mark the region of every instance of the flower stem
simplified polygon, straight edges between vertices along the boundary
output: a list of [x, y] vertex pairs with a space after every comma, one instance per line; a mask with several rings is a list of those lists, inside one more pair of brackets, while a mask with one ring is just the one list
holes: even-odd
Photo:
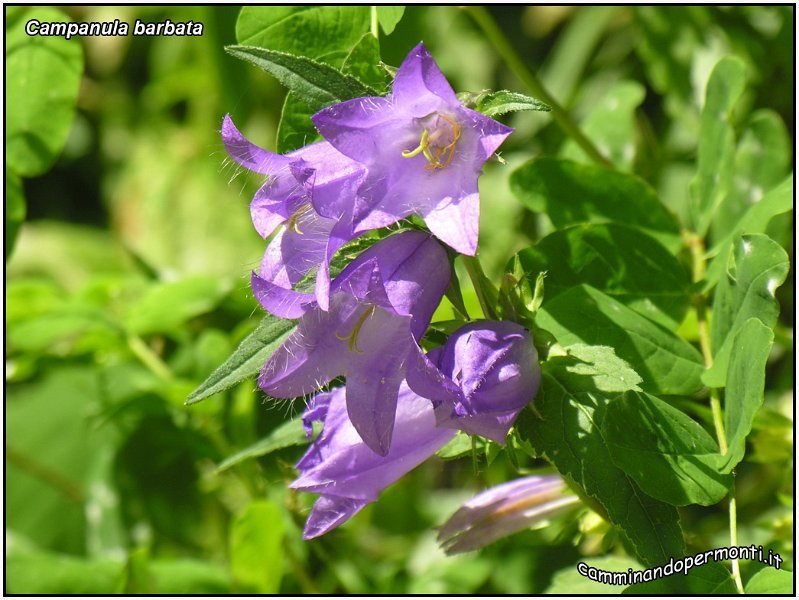
[[370, 8], [370, 31], [373, 36], [377, 39], [379, 35], [378, 23], [377, 6], [373, 4]]
[[485, 319], [496, 320], [497, 316], [495, 309], [497, 292], [485, 275], [477, 258], [461, 254], [463, 262], [476, 293]]
[[[704, 361], [706, 368], [711, 368], [713, 361], [709, 328], [707, 319], [706, 296], [702, 293], [698, 293], [694, 296], [693, 301], [697, 316], [697, 328]], [[691, 232], [683, 231], [683, 239], [690, 249], [692, 260], [692, 278], [694, 283], [699, 283], [704, 279], [706, 266], [705, 259], [705, 246], [702, 238]], [[728, 450], [728, 446], [719, 394], [717, 388], [710, 388], [710, 406], [720, 454], [725, 455]], [[730, 547], [737, 547], [737, 508], [735, 496], [734, 477], [729, 497]], [[731, 563], [733, 580], [739, 593], [743, 595], [744, 589], [741, 577], [738, 559], [732, 559]]]
[[573, 139], [592, 160], [601, 165], [608, 168], [614, 168], [612, 163], [600, 153], [594, 145], [582, 132], [567, 112], [544, 87], [537, 77], [525, 64], [484, 6], [470, 5], [463, 8], [474, 20], [482, 30], [511, 70], [526, 86], [531, 94], [550, 106], [552, 117], [564, 132]]

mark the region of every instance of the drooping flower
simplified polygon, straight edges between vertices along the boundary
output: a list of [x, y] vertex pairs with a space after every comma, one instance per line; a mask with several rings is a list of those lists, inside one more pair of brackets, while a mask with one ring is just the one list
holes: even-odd
[[438, 540], [448, 555], [479, 549], [498, 539], [528, 528], [580, 503], [578, 496], [569, 493], [561, 477], [557, 475], [524, 477], [492, 487], [476, 495], [455, 512], [439, 530]]
[[[355, 237], [352, 221], [355, 193], [365, 174], [364, 166], [343, 155], [327, 142], [317, 142], [284, 155], [274, 154], [251, 143], [236, 128], [230, 116], [226, 115], [223, 121], [221, 135], [228, 153], [243, 167], [268, 176], [267, 180], [255, 195], [250, 206], [253, 223], [259, 234], [267, 239], [280, 224], [287, 225], [271, 241], [261, 261], [259, 277], [275, 286], [289, 291], [281, 295], [279, 302], [266, 297], [264, 304], [267, 310], [280, 317], [291, 318], [296, 317], [296, 306], [316, 300], [326, 309], [329, 295], [329, 262], [335, 252], [345, 243]], [[315, 294], [296, 292], [291, 288], [318, 266]]]
[[[347, 376], [346, 401], [349, 418], [367, 446], [381, 455], [387, 455], [390, 446], [399, 387], [411, 352], [415, 351], [450, 280], [450, 265], [445, 250], [430, 235], [416, 231], [407, 231], [386, 238], [367, 249], [347, 266], [331, 284], [329, 311], [324, 311], [318, 306], [305, 306], [296, 330], [272, 355], [261, 372], [258, 384], [270, 395], [286, 398], [309, 394], [339, 375]], [[254, 276], [253, 288], [260, 301], [262, 293], [278, 298], [281, 292]]]
[[308, 429], [312, 420], [323, 421], [323, 430], [297, 465], [301, 475], [289, 486], [302, 491], [322, 494], [315, 503], [304, 530], [303, 537], [308, 539], [323, 535], [352, 517], [366, 505], [377, 500], [380, 492], [435, 453], [455, 435], [455, 431], [436, 427], [431, 402], [413, 394], [404, 383], [399, 388], [393, 440], [390, 450], [385, 456], [379, 456], [366, 446], [348, 418], [344, 388], [317, 394], [311, 401], [303, 417]]
[[428, 398], [433, 402], [438, 426], [458, 429], [485, 437], [504, 444], [508, 432], [518, 414], [535, 396], [541, 380], [541, 373], [531, 335], [524, 327], [509, 321], [475, 321], [456, 330], [448, 339], [444, 346], [431, 350], [426, 356], [418, 349], [415, 360], [409, 366], [407, 373], [408, 384], [415, 393]]
[[356, 233], [389, 225], [413, 213], [420, 215], [434, 235], [460, 253], [474, 255], [477, 247], [479, 220], [479, 200], [477, 180], [483, 165], [513, 130], [466, 107], [461, 103], [424, 45], [420, 43], [408, 56], [397, 71], [390, 95], [383, 97], [361, 97], [328, 107], [315, 114], [312, 119], [320, 133], [341, 153], [367, 166], [368, 174], [359, 189], [353, 216]]

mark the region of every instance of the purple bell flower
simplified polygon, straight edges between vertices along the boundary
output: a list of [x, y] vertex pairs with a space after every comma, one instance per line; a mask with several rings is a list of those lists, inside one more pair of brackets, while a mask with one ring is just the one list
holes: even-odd
[[580, 503], [576, 495], [566, 493], [567, 489], [560, 475], [525, 477], [492, 487], [476, 495], [455, 512], [439, 530], [438, 539], [447, 554], [454, 554], [478, 549], [498, 539], [528, 528]]
[[456, 428], [504, 444], [508, 432], [518, 414], [534, 397], [540, 384], [541, 373], [536, 350], [530, 333], [520, 325], [507, 321], [475, 321], [460, 328], [451, 335], [444, 346], [431, 350], [426, 356], [418, 349], [415, 361], [410, 364], [406, 375], [409, 386], [416, 393], [431, 400], [434, 406], [438, 426]]
[[[313, 304], [293, 306], [302, 314], [296, 330], [272, 355], [260, 373], [259, 386], [274, 397], [291, 398], [312, 393], [338, 375], [347, 376], [346, 401], [349, 418], [367, 446], [382, 456], [389, 452], [397, 402], [397, 394], [411, 353], [415, 351], [450, 280], [450, 266], [446, 251], [430, 235], [417, 231], [407, 231], [386, 238], [367, 249], [347, 266], [331, 284], [329, 311]], [[281, 290], [254, 275], [253, 288], [260, 301], [265, 293], [274, 301], [285, 293], [290, 304], [289, 290]]]
[[[268, 247], [260, 264], [260, 278], [290, 293], [281, 295], [281, 302], [273, 302], [267, 298], [264, 303], [267, 310], [282, 318], [294, 318], [285, 305], [286, 296], [293, 297], [290, 307], [316, 299], [323, 307], [327, 308], [329, 292], [329, 263], [333, 255], [342, 245], [357, 236], [353, 233], [352, 214], [355, 194], [365, 174], [364, 166], [341, 154], [327, 142], [318, 142], [284, 155], [274, 154], [251, 143], [236, 128], [228, 114], [223, 121], [221, 135], [227, 151], [238, 164], [252, 171], [266, 175], [268, 179], [255, 195], [250, 207], [253, 224], [261, 237], [268, 238], [278, 226], [285, 223], [286, 227], [275, 235]], [[290, 288], [318, 266], [315, 294], [296, 293]]]
[[432, 406], [429, 401], [412, 393], [403, 383], [399, 388], [393, 444], [385, 456], [378, 456], [364, 444], [348, 417], [344, 387], [318, 394], [311, 401], [303, 417], [308, 431], [312, 420], [324, 421], [323, 430], [297, 465], [301, 475], [289, 487], [302, 491], [322, 494], [315, 503], [303, 532], [304, 540], [323, 535], [352, 517], [368, 503], [376, 501], [380, 492], [432, 455], [454, 437], [454, 431], [436, 427]]
[[483, 165], [513, 130], [466, 107], [461, 103], [424, 45], [420, 43], [407, 57], [397, 71], [390, 95], [383, 97], [361, 97], [326, 107], [311, 117], [319, 132], [340, 152], [366, 166], [368, 173], [359, 189], [353, 216], [356, 233], [387, 226], [414, 213], [421, 216], [433, 234], [460, 253], [474, 255], [477, 247], [479, 222], [479, 200], [477, 180]]

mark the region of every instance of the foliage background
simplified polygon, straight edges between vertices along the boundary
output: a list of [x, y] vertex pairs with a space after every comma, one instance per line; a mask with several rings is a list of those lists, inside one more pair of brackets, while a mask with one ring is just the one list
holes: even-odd
[[[594, 588], [573, 569], [581, 559], [612, 571], [634, 566], [613, 529], [587, 509], [497, 543], [479, 552], [447, 558], [436, 545], [434, 528], [476, 491], [517, 475], [507, 455], [429, 461], [387, 491], [352, 522], [320, 540], [302, 543], [299, 533], [313, 498], [286, 491], [302, 446], [288, 446], [219, 471], [222, 461], [264, 438], [303, 407], [267, 399], [251, 381], [188, 408], [183, 401], [259, 322], [261, 311], [248, 289], [249, 271], [258, 264], [264, 245], [249, 222], [248, 202], [260, 182], [228, 160], [217, 131], [227, 111], [251, 140], [273, 149], [286, 89], [268, 75], [224, 53], [223, 45], [234, 44], [239, 7], [64, 7], [74, 21], [201, 21], [206, 26], [201, 38], [74, 38], [58, 46], [66, 66], [81, 74], [75, 113], [54, 111], [34, 125], [51, 141], [64, 129], [63, 149], [54, 148], [50, 164], [24, 164], [6, 135], [6, 591], [13, 593], [223, 593], [227, 592], [480, 593], [609, 592], [619, 588]], [[671, 211], [684, 216], [694, 165], [704, 84], [719, 57], [733, 53], [746, 64], [747, 87], [734, 112], [738, 127], [756, 110], [771, 109], [778, 117], [764, 155], [755, 151], [760, 169], [772, 169], [776, 180], [794, 164], [793, 13], [792, 7], [506, 7], [489, 9], [522, 58], [622, 171], [634, 172], [652, 184]], [[782, 308], [767, 372], [766, 397], [737, 476], [739, 540], [775, 548], [793, 571], [793, 287], [789, 283], [776, 292]], [[511, 192], [509, 174], [532, 156], [562, 156], [589, 162], [546, 113], [521, 113], [504, 119], [517, 129], [500, 152], [508, 164], [490, 163], [482, 180], [481, 260], [490, 278], [498, 280], [508, 259], [552, 229], [548, 217], [528, 210]], [[380, 37], [382, 60], [395, 67], [421, 38], [457, 91], [522, 88], [479, 29], [458, 7], [409, 7], [393, 33]], [[726, 505], [680, 510], [690, 548], [703, 549], [728, 545]], [[791, 219], [786, 215], [773, 220], [768, 231], [794, 258]], [[7, 7], [6, 36], [12, 38], [36, 8]], [[33, 102], [59, 86], [47, 77], [26, 90]], [[8, 237], [26, 209], [15, 248], [9, 256]], [[711, 222], [711, 235], [722, 237], [730, 222]], [[686, 320], [680, 333], [695, 341], [695, 323]], [[760, 567], [743, 562], [745, 582]]]

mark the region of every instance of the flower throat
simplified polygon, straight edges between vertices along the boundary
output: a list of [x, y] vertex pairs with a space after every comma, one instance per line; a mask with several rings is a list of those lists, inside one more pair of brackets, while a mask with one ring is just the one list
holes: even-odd
[[404, 150], [401, 155], [405, 158], [411, 158], [423, 153], [429, 164], [424, 167], [429, 170], [443, 169], [450, 165], [454, 156], [455, 149], [461, 137], [461, 126], [454, 120], [440, 113], [433, 113], [428, 119], [431, 125], [423, 130], [419, 146], [412, 150]]

